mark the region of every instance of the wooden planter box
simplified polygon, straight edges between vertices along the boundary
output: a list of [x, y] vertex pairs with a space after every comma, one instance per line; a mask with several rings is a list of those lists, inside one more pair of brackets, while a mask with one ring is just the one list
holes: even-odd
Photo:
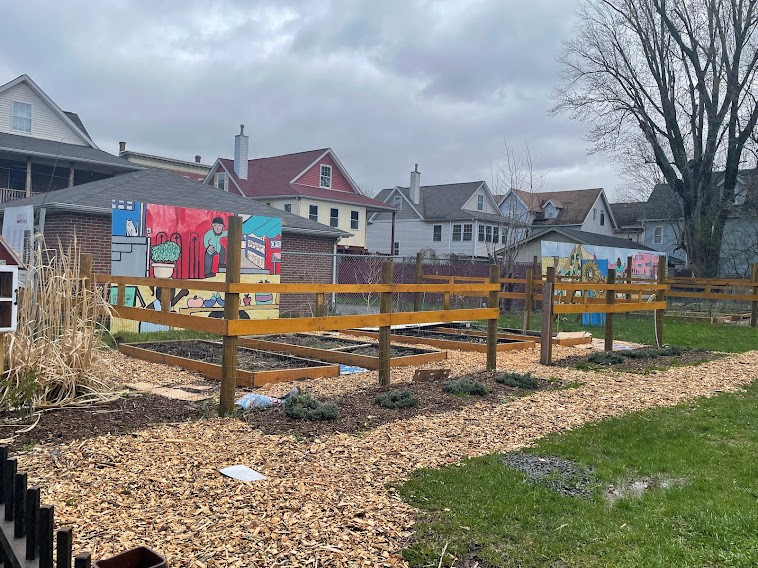
[[[585, 337], [575, 337], [561, 338], [553, 337], [552, 341], [554, 345], [569, 346], [573, 346], [583, 344], [588, 344], [592, 342], [592, 336]], [[487, 332], [463, 328], [436, 327], [432, 330], [447, 333], [458, 333], [475, 336], [486, 337]], [[540, 341], [540, 335], [527, 335], [515, 333], [503, 332], [498, 332], [498, 338], [522, 340], [525, 341], [531, 341], [536, 343]]]
[[[453, 349], [463, 351], [487, 353], [487, 343], [476, 343], [468, 342], [463, 340], [459, 341], [448, 339], [437, 338], [433, 337], [433, 332], [430, 332], [430, 337], [401, 335], [392, 333], [389, 338], [394, 342], [413, 345], [418, 344], [428, 345], [444, 349]], [[536, 347], [536, 340], [529, 339], [521, 340], [516, 340], [508, 338], [499, 338], [501, 342], [496, 345], [497, 352], [503, 352], [512, 350], [527, 349]], [[341, 332], [353, 336], [361, 336], [373, 338], [379, 338], [379, 333], [374, 331], [354, 330], [346, 330]]]
[[[269, 340], [265, 338], [251, 338], [241, 337], [238, 342], [242, 346], [269, 351], [275, 351], [293, 354], [314, 359], [362, 367], [368, 369], [379, 369], [379, 357], [351, 353], [350, 350], [366, 346], [378, 346], [374, 343], [367, 343], [360, 341], [340, 340], [353, 345], [331, 349], [326, 349], [310, 347]], [[426, 352], [418, 349], [420, 353], [391, 358], [390, 367], [409, 366], [415, 366], [427, 363], [445, 360], [448, 354], [444, 351], [434, 350]]]
[[[261, 386], [271, 383], [284, 382], [296, 380], [339, 376], [340, 372], [339, 365], [330, 364], [319, 361], [293, 356], [252, 349], [240, 346], [239, 350], [254, 351], [286, 361], [297, 361], [310, 364], [309, 366], [271, 370], [253, 371], [237, 368], [236, 387], [249, 388]], [[129, 356], [148, 361], [182, 368], [186, 370], [199, 372], [208, 379], [221, 380], [222, 374], [222, 365], [154, 351], [143, 346], [162, 342], [151, 342], [149, 343], [125, 344], [119, 345], [119, 351]], [[184, 342], [197, 342], [202, 340], [184, 340]], [[169, 343], [177, 343], [180, 341], [172, 341]]]

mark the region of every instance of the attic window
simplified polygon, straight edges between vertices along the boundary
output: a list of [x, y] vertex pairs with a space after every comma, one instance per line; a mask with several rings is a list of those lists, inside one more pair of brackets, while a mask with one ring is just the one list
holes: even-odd
[[604, 226], [605, 222], [605, 213], [603, 212], [601, 212], [600, 217], [600, 225], [603, 226]]
[[477, 195], [477, 210], [479, 211], [483, 211], [484, 205], [484, 196], [480, 194], [481, 195]]
[[215, 174], [215, 187], [223, 191], [227, 190], [226, 189], [226, 175], [225, 171], [220, 173]]
[[322, 164], [320, 167], [320, 187], [325, 188], [331, 188], [332, 174], [332, 170], [331, 166]]
[[12, 101], [12, 115], [11, 126], [13, 130], [22, 132], [31, 133], [32, 107], [31, 103], [25, 103], [16, 101]]
[[393, 205], [396, 209], [401, 210], [402, 208], [402, 197], [399, 195], [395, 195], [393, 199]]

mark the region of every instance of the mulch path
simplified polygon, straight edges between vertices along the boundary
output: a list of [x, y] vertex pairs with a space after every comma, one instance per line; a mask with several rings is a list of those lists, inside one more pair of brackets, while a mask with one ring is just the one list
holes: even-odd
[[[43, 412], [38, 423], [31, 431], [17, 435], [8, 445], [11, 450], [20, 450], [36, 444], [59, 444], [74, 440], [110, 434], [121, 434], [142, 429], [151, 425], [163, 423], [177, 423], [197, 420], [215, 413], [214, 403], [201, 403], [173, 400], [160, 396], [148, 394], [136, 394], [107, 403], [84, 407], [74, 407], [51, 410]], [[17, 424], [15, 417], [0, 413], [0, 424]], [[16, 429], [4, 425], [2, 435], [9, 435]], [[24, 424], [34, 422], [31, 417], [24, 422], [20, 422], [17, 429], [23, 429]]]
[[[457, 396], [443, 392], [444, 381], [436, 381], [396, 384], [389, 387], [376, 386], [334, 397], [318, 397], [322, 402], [334, 402], [339, 407], [339, 415], [335, 420], [323, 421], [311, 421], [292, 418], [286, 415], [282, 406], [259, 411], [255, 409], [245, 413], [244, 418], [251, 426], [267, 434], [292, 434], [307, 439], [338, 433], [354, 433], [370, 429], [398, 420], [406, 420], [419, 415], [429, 416], [461, 409], [476, 403], [496, 405], [536, 391], [509, 387], [496, 382], [497, 371], [472, 374], [467, 377], [483, 384], [489, 392], [486, 396]], [[374, 401], [377, 394], [398, 389], [411, 391], [420, 402], [414, 408], [391, 409], [380, 406]], [[549, 382], [540, 378], [538, 390], [553, 389], [562, 387], [562, 381]]]

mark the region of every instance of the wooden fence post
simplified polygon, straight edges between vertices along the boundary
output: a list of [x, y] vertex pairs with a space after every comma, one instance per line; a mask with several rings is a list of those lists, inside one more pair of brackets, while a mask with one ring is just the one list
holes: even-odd
[[325, 297], [323, 292], [316, 293], [315, 317], [325, 317]]
[[[665, 310], [655, 310], [655, 327], [656, 343], [659, 347], [663, 345], [663, 338], [664, 316]], [[665, 285], [666, 281], [666, 258], [663, 254], [658, 257], [657, 276], [657, 285]], [[656, 294], [656, 301], [665, 301], [665, 290], [658, 290]]]
[[[632, 284], [633, 274], [633, 256], [627, 256], [627, 261], [625, 273], [626, 273], [626, 284]], [[631, 301], [632, 296], [630, 292], [625, 296], [627, 301]], [[631, 312], [625, 312], [625, 317], [627, 318], [631, 317]]]
[[[758, 262], [754, 262], [752, 266], [751, 278], [753, 286], [752, 290], [753, 296], [758, 296]], [[758, 300], [753, 300], [752, 304], [750, 326], [755, 328], [758, 324]]]
[[530, 326], [532, 306], [533, 282], [534, 272], [532, 267], [526, 269], [525, 295], [524, 304], [524, 310], [523, 329], [524, 335], [529, 330]]
[[[497, 334], [498, 314], [487, 322], [487, 361], [486, 365], [487, 371], [494, 371], [497, 367]], [[494, 264], [490, 266], [489, 284], [498, 284], [498, 289], [490, 292], [489, 297], [488, 307], [498, 309], [499, 305], [499, 293], [500, 271], [499, 266]]]
[[550, 365], [552, 355], [553, 299], [555, 276], [555, 268], [550, 266], [547, 270], [546, 280], [543, 286], [542, 318], [540, 360], [541, 365]]
[[542, 272], [539, 261], [539, 257], [536, 255], [533, 256], [532, 269], [533, 273], [539, 275], [541, 280], [542, 274]]
[[[385, 386], [391, 383], [390, 355], [391, 344], [390, 346], [391, 324], [380, 326], [379, 331], [379, 379], [380, 385]], [[392, 292], [380, 292], [380, 313], [385, 314], [391, 314], [392, 310]], [[393, 261], [386, 261], [382, 263], [382, 272], [381, 283], [391, 285], [393, 281]]]
[[[223, 335], [223, 339], [221, 388], [219, 410], [219, 415], [223, 416], [231, 414], [234, 410], [235, 394], [237, 379], [237, 356], [238, 336]], [[238, 216], [228, 216], [228, 226], [226, 260], [226, 284], [240, 283], [241, 248], [242, 218]], [[224, 318], [227, 325], [231, 321], [239, 318], [239, 294], [226, 292], [224, 299]]]
[[[421, 284], [423, 279], [423, 253], [419, 251], [416, 256], [415, 271], [415, 284]], [[415, 292], [414, 297], [414, 312], [421, 311], [421, 292]]]
[[79, 267], [80, 277], [84, 279], [85, 287], [91, 290], [93, 283], [93, 256], [90, 254], [80, 254], [80, 262]]
[[[605, 312], [605, 334], [604, 351], [613, 351], [613, 318], [614, 314], [611, 312]], [[615, 303], [615, 291], [610, 289], [606, 290], [606, 305], [610, 306]], [[612, 268], [608, 268], [607, 283], [610, 285], [614, 285], [616, 280], [616, 271]]]
[[[447, 311], [451, 309], [451, 294], [448, 290], [447, 292], [443, 292], [443, 310]], [[455, 282], [455, 276], [450, 276], [448, 280], [448, 284], [452, 286]]]

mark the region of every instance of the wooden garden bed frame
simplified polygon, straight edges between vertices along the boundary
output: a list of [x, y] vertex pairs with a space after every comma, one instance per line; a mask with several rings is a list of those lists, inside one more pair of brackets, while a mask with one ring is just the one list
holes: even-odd
[[[554, 345], [567, 346], [574, 346], [584, 344], [589, 344], [593, 341], [591, 336], [581, 337], [573, 337], [559, 338], [554, 336], [552, 341]], [[487, 332], [462, 328], [450, 328], [442, 326], [432, 328], [432, 330], [448, 333], [462, 333], [460, 334], [482, 337], [486, 337]], [[499, 331], [497, 332], [498, 338], [522, 340], [523, 341], [531, 341], [537, 343], [541, 342], [541, 338], [539, 334], [535, 335], [529, 335]]]
[[[241, 342], [239, 346], [250, 351], [261, 352], [268, 356], [272, 355], [281, 358], [322, 364], [290, 369], [281, 369], [261, 371], [253, 371], [236, 368], [236, 387], [245, 388], [259, 387], [271, 383], [285, 382], [294, 380], [333, 377], [339, 376], [340, 372], [339, 365], [328, 364], [292, 355], [276, 353], [271, 353], [250, 347]], [[223, 377], [223, 369], [222, 365], [159, 352], [150, 349], [144, 346], [160, 343], [192, 343], [196, 342], [215, 343], [202, 340], [172, 340], [167, 342], [156, 341], [145, 343], [119, 344], [119, 351], [127, 355], [150, 362], [159, 363], [182, 368], [189, 371], [196, 371], [209, 379], [222, 381]]]
[[[390, 340], [399, 343], [413, 345], [420, 344], [427, 345], [444, 349], [452, 349], [461, 351], [478, 352], [482, 353], [487, 352], [488, 346], [486, 343], [475, 343], [471, 342], [413, 336], [396, 334], [391, 333]], [[507, 343], [497, 343], [496, 348], [497, 352], [501, 352], [524, 349], [535, 348], [538, 341], [534, 338], [527, 338], [515, 340], [511, 338], [499, 337], [497, 339], [508, 339], [513, 342]], [[357, 329], [355, 330], [345, 330], [343, 333], [354, 336], [361, 336], [377, 338], [379, 334], [374, 331]]]
[[[261, 338], [249, 338], [243, 337], [239, 339], [239, 345], [262, 350], [288, 353], [318, 360], [333, 362], [341, 364], [361, 367], [374, 370], [380, 369], [380, 357], [356, 354], [349, 351], [350, 349], [362, 346], [375, 346], [377, 343], [368, 343], [356, 341], [354, 346], [331, 349], [326, 349], [297, 345]], [[447, 352], [435, 350], [429, 352], [390, 358], [390, 367], [415, 366], [447, 359]]]

